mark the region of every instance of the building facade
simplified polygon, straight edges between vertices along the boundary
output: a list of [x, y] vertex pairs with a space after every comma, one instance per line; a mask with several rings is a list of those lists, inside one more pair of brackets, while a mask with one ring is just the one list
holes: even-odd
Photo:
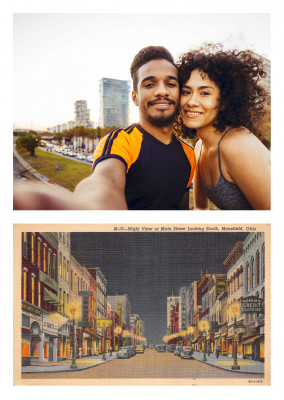
[[101, 127], [111, 126], [115, 125], [123, 128], [129, 125], [130, 117], [129, 119], [130, 113], [129, 114], [130, 104], [130, 82], [128, 81], [113, 79], [105, 78], [99, 79], [100, 114], [99, 119], [99, 123]]

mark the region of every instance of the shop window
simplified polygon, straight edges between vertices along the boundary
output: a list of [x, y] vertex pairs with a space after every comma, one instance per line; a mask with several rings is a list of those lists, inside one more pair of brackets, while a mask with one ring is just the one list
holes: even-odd
[[28, 340], [22, 339], [21, 342], [21, 356], [24, 357], [30, 357], [30, 344]]

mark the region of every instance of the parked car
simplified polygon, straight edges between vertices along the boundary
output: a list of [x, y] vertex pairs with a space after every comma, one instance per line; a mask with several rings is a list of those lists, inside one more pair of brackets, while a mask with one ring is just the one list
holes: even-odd
[[77, 154], [77, 157], [76, 158], [80, 160], [84, 160], [86, 158], [85, 155], [84, 155], [81, 153]]
[[136, 345], [135, 349], [136, 353], [144, 353], [144, 347], [141, 345]]
[[180, 355], [182, 359], [191, 359], [195, 358], [193, 356], [193, 348], [189, 346], [184, 346], [181, 351], [181, 354]]
[[182, 347], [183, 346], [176, 346], [175, 350], [174, 351], [174, 355], [179, 356], [181, 355]]
[[165, 352], [166, 350], [164, 345], [157, 345], [156, 348], [157, 351], [160, 352]]
[[117, 358], [126, 359], [130, 358], [131, 357], [131, 353], [129, 348], [121, 348], [117, 353]]
[[77, 154], [73, 151], [71, 149], [68, 153], [68, 156], [73, 157], [77, 156], [75, 155]]
[[167, 350], [172, 353], [174, 353], [176, 346], [177, 345], [169, 345]]

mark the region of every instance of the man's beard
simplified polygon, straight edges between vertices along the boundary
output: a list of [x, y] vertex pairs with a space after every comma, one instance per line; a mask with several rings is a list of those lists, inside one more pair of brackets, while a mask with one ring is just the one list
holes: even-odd
[[145, 117], [149, 123], [150, 123], [154, 126], [162, 128], [162, 127], [166, 127], [172, 124], [175, 117], [179, 114], [179, 109], [177, 105], [175, 109], [170, 115], [165, 115], [153, 116], [149, 114], [146, 114]]

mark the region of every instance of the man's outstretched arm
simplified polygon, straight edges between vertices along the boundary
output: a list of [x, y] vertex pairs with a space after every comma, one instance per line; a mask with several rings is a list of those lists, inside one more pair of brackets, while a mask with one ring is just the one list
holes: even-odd
[[14, 190], [14, 210], [77, 210], [82, 209], [105, 210], [127, 210], [127, 205], [125, 195], [125, 191], [126, 173], [124, 164], [119, 159], [106, 159], [98, 164], [95, 169], [93, 174], [79, 183], [70, 199], [65, 196], [50, 189], [45, 184], [33, 184], [15, 185]]
[[128, 209], [125, 196], [126, 172], [125, 165], [120, 160], [113, 158], [109, 158], [98, 163], [92, 175], [80, 182], [75, 189], [73, 196], [74, 201], [82, 204], [87, 203], [89, 209], [114, 210], [126, 210]]

